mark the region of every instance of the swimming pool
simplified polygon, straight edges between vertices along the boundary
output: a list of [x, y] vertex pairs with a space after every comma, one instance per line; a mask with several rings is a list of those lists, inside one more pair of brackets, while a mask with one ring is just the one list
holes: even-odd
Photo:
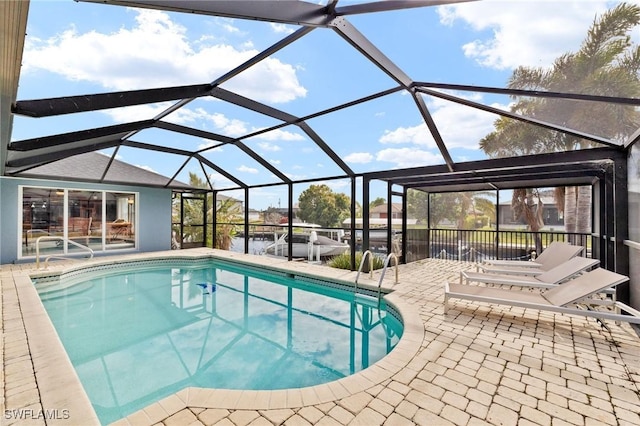
[[185, 387], [201, 387], [235, 389], [273, 389], [296, 388], [324, 383], [347, 376], [363, 369], [385, 356], [398, 342], [403, 330], [395, 312], [382, 305], [379, 311], [376, 297], [353, 294], [353, 290], [335, 283], [254, 268], [225, 261], [179, 261], [170, 266], [164, 261], [132, 263], [129, 267], [97, 268], [89, 273], [81, 273], [58, 282], [41, 282], [36, 285], [44, 305], [102, 423], [115, 421]]

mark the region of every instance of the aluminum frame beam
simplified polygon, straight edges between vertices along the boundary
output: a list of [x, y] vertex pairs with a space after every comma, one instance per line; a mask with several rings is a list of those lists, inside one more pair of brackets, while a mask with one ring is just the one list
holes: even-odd
[[119, 139], [128, 133], [134, 130], [139, 130], [152, 127], [154, 123], [153, 120], [143, 120], [135, 122], [71, 132], [66, 133], [11, 142], [8, 147], [9, 151], [27, 151], [45, 148], [50, 148], [77, 142], [84, 142], [87, 144], [91, 144], [104, 138]]
[[84, 2], [102, 3], [140, 8], [145, 8], [222, 17], [282, 23], [286, 24], [310, 26], [325, 26], [328, 19], [326, 6], [303, 1], [225, 0], [206, 1], [198, 0], [80, 0]]
[[12, 109], [14, 114], [38, 118], [68, 114], [101, 110], [122, 107], [177, 100], [185, 98], [195, 98], [208, 95], [213, 87], [209, 84], [194, 85], [152, 89], [125, 91], [75, 96], [17, 101]]
[[609, 139], [604, 138], [587, 133], [571, 129], [551, 123], [517, 114], [507, 111], [464, 99], [444, 93], [424, 88], [416, 88], [416, 91], [422, 93], [481, 110], [531, 124], [540, 126], [548, 129], [557, 131], [594, 142], [609, 146], [622, 147], [622, 143], [617, 143]]
[[385, 55], [345, 18], [337, 17], [330, 22], [331, 28], [347, 42], [370, 61], [395, 81], [404, 87], [409, 88], [412, 83], [412, 81], [407, 74]]

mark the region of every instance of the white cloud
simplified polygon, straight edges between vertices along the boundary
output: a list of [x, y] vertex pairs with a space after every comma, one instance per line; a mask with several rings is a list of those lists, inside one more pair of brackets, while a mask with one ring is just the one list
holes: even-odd
[[260, 142], [259, 144], [258, 142], [258, 147], [264, 151], [268, 151], [273, 152], [281, 151], [281, 147], [277, 145], [269, 143], [270, 142]]
[[320, 182], [330, 187], [334, 192], [344, 192], [344, 188], [345, 189], [349, 188], [351, 184], [350, 181], [342, 180], [329, 180], [331, 181], [326, 181]]
[[441, 164], [443, 161], [441, 156], [427, 151], [416, 148], [390, 148], [378, 151], [376, 158], [377, 161], [393, 163], [395, 168], [404, 168]]
[[281, 162], [281, 161], [276, 159], [273, 159], [269, 160], [269, 162], [275, 165], [279, 165]]
[[218, 173], [211, 173], [209, 176], [209, 180], [210, 180], [214, 188], [219, 189], [238, 186], [235, 183], [223, 175]]
[[[203, 37], [194, 42], [188, 40], [186, 28], [174, 22], [167, 13], [153, 10], [134, 10], [136, 24], [130, 27], [123, 26], [111, 33], [101, 33], [94, 30], [80, 34], [74, 26], [46, 40], [27, 37], [23, 59], [23, 71], [44, 70], [61, 75], [70, 80], [88, 82], [98, 84], [108, 90], [125, 90], [206, 83], [225, 73], [256, 55], [258, 51], [250, 46], [237, 47], [217, 41], [212, 37]], [[294, 66], [269, 57], [224, 84], [228, 89], [265, 102], [282, 103], [306, 96], [306, 89], [300, 85]]]
[[[284, 175], [290, 179], [295, 181], [298, 180], [302, 180], [307, 179], [310, 177], [308, 175], [304, 174], [298, 174], [288, 173], [284, 173]], [[276, 176], [271, 175], [274, 177]]]
[[[211, 140], [205, 140], [205, 142], [200, 144], [197, 146], [197, 150], [202, 150], [214, 147], [215, 146], [220, 144], [220, 142]], [[218, 147], [220, 148], [215, 148], [215, 152], [224, 152], [224, 150], [222, 146]], [[213, 153], [214, 150], [209, 151]]]
[[344, 157], [344, 161], [348, 163], [350, 163], [365, 164], [370, 162], [374, 159], [373, 155], [367, 152], [355, 152], [357, 153], [352, 153]]
[[242, 165], [235, 170], [237, 170], [241, 172], [253, 174], [257, 174], [258, 172], [258, 170], [254, 168], [249, 167], [244, 165]]
[[[280, 129], [276, 129], [262, 134], [254, 137], [257, 138], [267, 140], [296, 141], [305, 140], [304, 136], [303, 136], [298, 133], [287, 131]], [[254, 131], [260, 130], [262, 129], [254, 129]]]
[[462, 47], [466, 56], [474, 59], [483, 66], [499, 69], [510, 69], [520, 66], [545, 67], [551, 65], [554, 60], [565, 52], [577, 50], [594, 18], [607, 10], [607, 0], [541, 1], [517, 0], [506, 1], [487, 0], [479, 2], [464, 3], [438, 7], [441, 23], [453, 26], [458, 20], [478, 31], [482, 31], [486, 34], [474, 40], [468, 40]]
[[[495, 130], [494, 123], [498, 116], [475, 108], [471, 108], [437, 98], [433, 98], [429, 104], [432, 115], [440, 133], [448, 148], [478, 149], [480, 139]], [[493, 103], [492, 107], [504, 110], [508, 110], [508, 106]], [[429, 131], [423, 123], [421, 126], [425, 132]], [[477, 101], [480, 99], [473, 99]]]
[[423, 145], [434, 149], [437, 146], [425, 124], [419, 124], [412, 127], [400, 127], [394, 130], [386, 130], [384, 134], [379, 141], [384, 144], [410, 144]]
[[[494, 130], [494, 121], [499, 117], [495, 115], [475, 108], [471, 108], [435, 97], [425, 97], [430, 111], [440, 133], [448, 148], [478, 149], [478, 144], [481, 138]], [[422, 122], [414, 126], [404, 127], [399, 127], [393, 130], [386, 130], [378, 141], [383, 144], [399, 144], [416, 145], [430, 149], [437, 149], [437, 146], [426, 124]], [[482, 99], [480, 95], [462, 95], [458, 93], [458, 97], [474, 100], [480, 104]], [[508, 106], [494, 103], [492, 107], [499, 109], [508, 110]]]
[[288, 34], [290, 34], [294, 32], [294, 28], [291, 26], [285, 24], [277, 23], [270, 23], [271, 28], [272, 28], [275, 33]]

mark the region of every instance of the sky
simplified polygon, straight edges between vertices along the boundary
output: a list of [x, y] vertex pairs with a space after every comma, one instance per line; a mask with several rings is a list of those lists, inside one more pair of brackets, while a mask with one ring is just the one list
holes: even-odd
[[[209, 83], [296, 30], [295, 26], [63, 0], [31, 0], [18, 99], [22, 100]], [[560, 54], [578, 50], [594, 18], [619, 2], [593, 0], [483, 1], [351, 16], [346, 19], [414, 81], [504, 87], [516, 66], [548, 68]], [[319, 28], [220, 86], [225, 89], [246, 96], [292, 115], [302, 117], [391, 88], [397, 85], [330, 29]], [[307, 124], [356, 173], [440, 164], [445, 162], [410, 96], [400, 92], [366, 103], [307, 120]], [[301, 129], [290, 126], [242, 140], [246, 145], [291, 179], [305, 180], [345, 174]], [[455, 163], [487, 158], [477, 145], [481, 138], [490, 133], [498, 116], [437, 98], [423, 97]], [[232, 137], [240, 137], [280, 123], [276, 120], [209, 97], [197, 99], [164, 120]], [[252, 185], [280, 181], [273, 173], [230, 144], [216, 148], [212, 141], [151, 128], [138, 133], [132, 140], [190, 150], [210, 148], [203, 155], [243, 182]], [[152, 118], [172, 104], [165, 103], [46, 118], [15, 117], [12, 141]], [[194, 161], [183, 167], [184, 157], [125, 147], [118, 150], [117, 159], [171, 177], [187, 182], [189, 170], [204, 176], [201, 166]], [[283, 186], [251, 189], [249, 207], [259, 210], [286, 205], [287, 189]], [[507, 110], [510, 98], [473, 92], [459, 93], [468, 100]], [[205, 170], [218, 190], [236, 185], [212, 169]], [[350, 182], [346, 179], [319, 181], [348, 194]], [[373, 184], [371, 197], [386, 196], [383, 184]], [[294, 199], [308, 187], [308, 183], [294, 186]], [[244, 199], [242, 192], [230, 191], [224, 194]], [[340, 0], [341, 6], [362, 2]], [[640, 43], [640, 34], [633, 34], [634, 40]]]

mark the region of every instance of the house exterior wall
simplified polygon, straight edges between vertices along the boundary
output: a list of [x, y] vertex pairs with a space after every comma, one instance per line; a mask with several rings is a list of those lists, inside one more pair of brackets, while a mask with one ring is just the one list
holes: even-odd
[[[558, 210], [555, 205], [545, 205], [543, 208], [543, 220], [546, 227], [564, 227], [564, 221], [560, 216]], [[501, 204], [499, 207], [499, 211], [500, 225], [526, 225], [526, 224], [523, 218], [516, 220], [514, 218], [513, 212], [510, 204]]]
[[[63, 188], [86, 190], [97, 190], [133, 192], [138, 194], [138, 211], [137, 230], [138, 246], [132, 251], [141, 252], [167, 250], [171, 248], [171, 189], [164, 189], [118, 185], [110, 185], [49, 180], [0, 177], [0, 249], [0, 264], [14, 263], [19, 261], [20, 241], [18, 233], [20, 228], [21, 212], [21, 201], [19, 197], [19, 186], [25, 186]], [[96, 256], [114, 253], [122, 253], [122, 249], [105, 252], [97, 252]]]

